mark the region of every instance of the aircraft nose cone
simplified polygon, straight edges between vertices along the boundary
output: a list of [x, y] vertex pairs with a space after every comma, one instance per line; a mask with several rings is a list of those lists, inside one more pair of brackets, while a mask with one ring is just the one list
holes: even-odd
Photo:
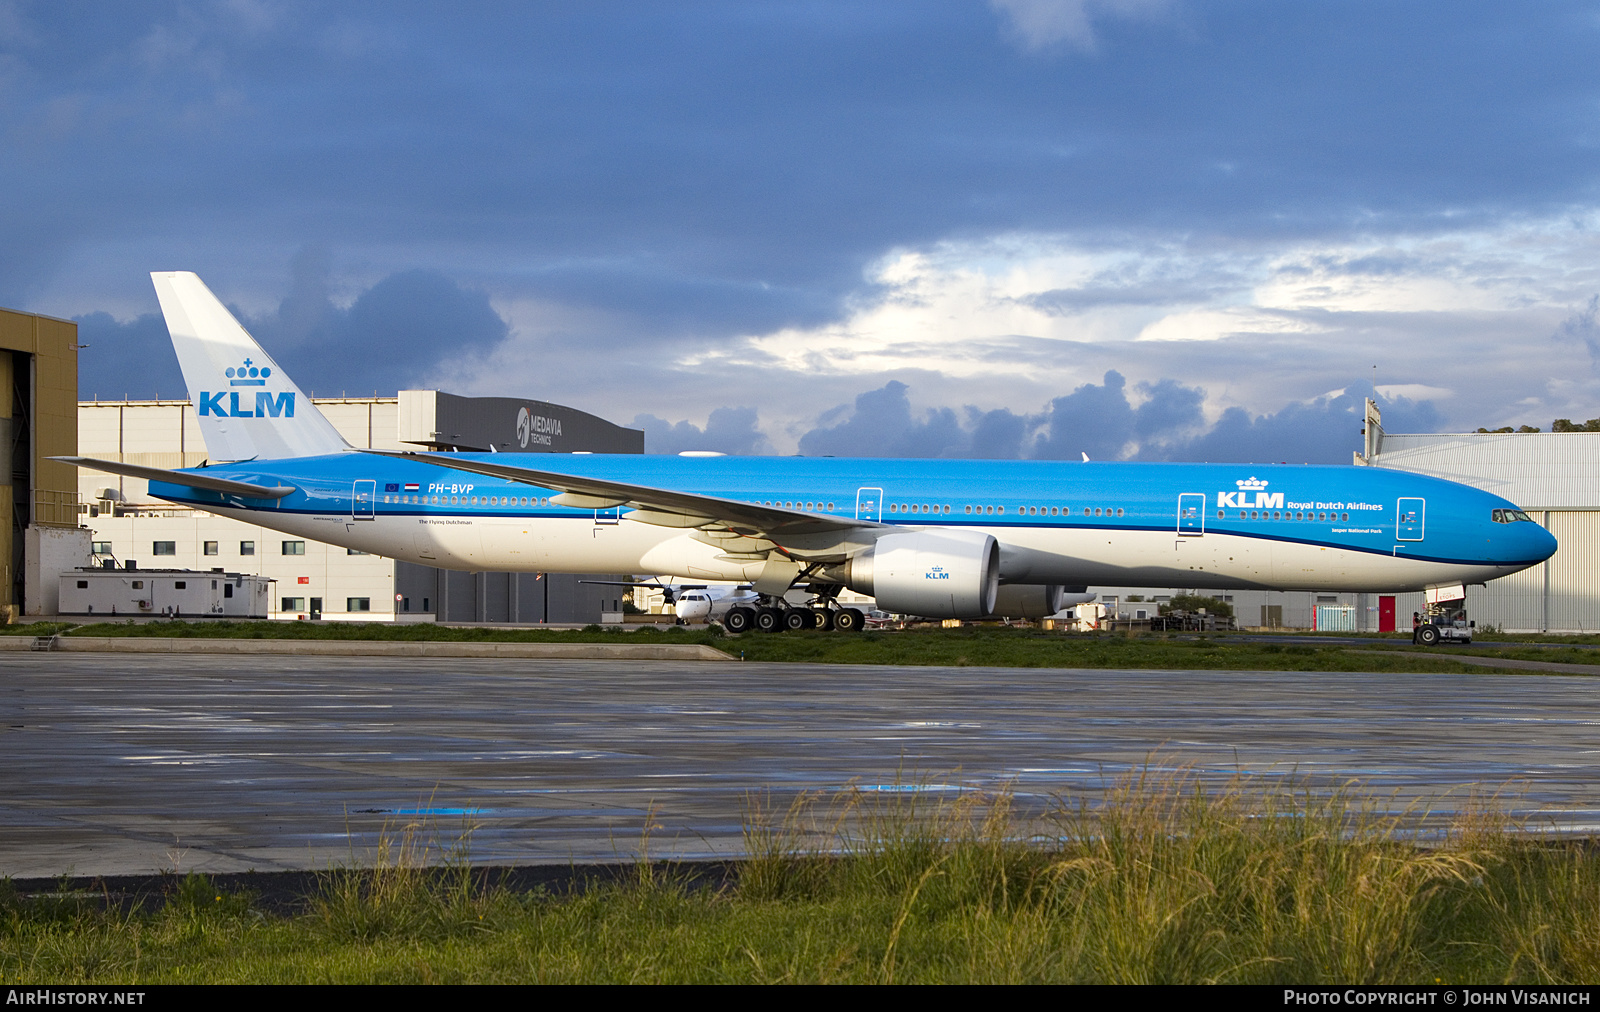
[[1522, 526], [1535, 528], [1529, 532], [1533, 550], [1532, 555], [1540, 561], [1546, 560], [1555, 554], [1559, 546], [1557, 539], [1550, 532], [1540, 525], [1533, 525], [1523, 524]]

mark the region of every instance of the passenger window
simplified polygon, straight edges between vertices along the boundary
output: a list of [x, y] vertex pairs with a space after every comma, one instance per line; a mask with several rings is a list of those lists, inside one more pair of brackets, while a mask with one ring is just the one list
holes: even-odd
[[1118, 508], [1115, 514], [1119, 517], [1122, 517], [1124, 514], [1124, 508]]

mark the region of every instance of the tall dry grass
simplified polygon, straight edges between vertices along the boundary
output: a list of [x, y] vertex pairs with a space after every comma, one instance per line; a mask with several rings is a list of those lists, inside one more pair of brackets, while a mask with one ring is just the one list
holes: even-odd
[[[354, 867], [326, 872], [302, 916], [266, 916], [197, 875], [181, 881], [161, 909], [150, 914], [102, 909], [90, 897], [26, 899], [0, 886], [0, 978], [10, 981], [165, 981], [1106, 982], [1583, 982], [1600, 975], [1600, 857], [1586, 841], [1555, 841], [1509, 822], [1498, 798], [1470, 799], [1445, 829], [1438, 814], [1363, 793], [1356, 784], [1326, 789], [1245, 778], [1214, 784], [1183, 770], [1132, 775], [1101, 795], [1049, 804], [1007, 791], [948, 790], [925, 782], [806, 795], [779, 807], [753, 801], [747, 821], [747, 855], [731, 885], [710, 885], [673, 866], [641, 861], [638, 873], [557, 895], [506, 891], [467, 861], [468, 826], [456, 841], [424, 819], [395, 827]], [[653, 816], [639, 844], [648, 851]]]
[[[955, 796], [849, 790], [827, 798], [803, 798], [783, 814], [753, 807], [739, 892], [750, 900], [824, 902], [872, 892], [900, 900], [884, 945], [880, 979], [894, 979], [907, 946], [949, 945], [966, 954], [966, 976], [971, 980], [1090, 980], [1128, 983], [1433, 980], [1445, 961], [1433, 950], [1437, 925], [1485, 898], [1485, 872], [1504, 863], [1515, 836], [1487, 832], [1480, 816], [1419, 847], [1416, 830], [1427, 821], [1414, 808], [1395, 813], [1349, 786], [1322, 791], [1263, 786], [1244, 777], [1211, 788], [1190, 773], [1130, 776], [1093, 804], [1059, 805], [1041, 818], [1019, 819], [1011, 794], [968, 792]], [[1569, 946], [1572, 931], [1549, 934]]]

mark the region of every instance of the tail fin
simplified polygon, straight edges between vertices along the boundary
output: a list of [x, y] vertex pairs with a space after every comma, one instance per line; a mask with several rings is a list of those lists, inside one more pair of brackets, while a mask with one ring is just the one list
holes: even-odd
[[195, 274], [187, 272], [155, 272], [151, 275], [209, 455], [215, 461], [277, 459], [333, 453], [348, 449], [347, 442]]

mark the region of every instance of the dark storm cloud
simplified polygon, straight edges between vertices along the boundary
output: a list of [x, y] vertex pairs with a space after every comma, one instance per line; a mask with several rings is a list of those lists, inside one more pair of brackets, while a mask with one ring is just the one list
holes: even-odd
[[[398, 389], [425, 383], [442, 364], [458, 357], [487, 351], [506, 339], [508, 327], [481, 292], [468, 291], [437, 272], [411, 271], [389, 276], [361, 294], [347, 309], [336, 306], [328, 295], [324, 259], [314, 252], [297, 257], [292, 288], [274, 313], [253, 318], [233, 307], [234, 314], [302, 389], [322, 395], [378, 393], [391, 396]], [[144, 315], [124, 324], [101, 312], [78, 318], [80, 341], [90, 346], [80, 354], [79, 394], [91, 397], [187, 395], [165, 325], [159, 314]]]
[[755, 409], [746, 407], [736, 408], [724, 407], [712, 411], [704, 429], [684, 420], [674, 424], [653, 415], [643, 414], [636, 416], [632, 425], [645, 431], [645, 452], [653, 454], [675, 454], [685, 451], [710, 451], [742, 455], [771, 453], [772, 447], [758, 427], [758, 415]]
[[1135, 387], [1141, 401], [1136, 407], [1129, 399], [1125, 377], [1111, 370], [1100, 384], [1085, 384], [1051, 402], [1037, 415], [1018, 415], [1006, 410], [983, 412], [968, 407], [965, 426], [951, 407], [912, 411], [907, 386], [896, 381], [857, 397], [853, 411], [837, 408], [799, 441], [802, 453], [894, 457], [949, 457], [1067, 459], [1117, 460], [1122, 459], [1186, 461], [1349, 463], [1352, 451], [1360, 448], [1364, 398], [1375, 395], [1389, 432], [1435, 431], [1441, 420], [1432, 402], [1376, 396], [1371, 386], [1354, 384], [1337, 395], [1289, 405], [1274, 414], [1258, 415], [1233, 407], [1208, 426], [1202, 413], [1205, 391], [1170, 379]]
[[418, 270], [392, 275], [361, 294], [348, 309], [337, 309], [330, 301], [286, 300], [276, 316], [255, 320], [252, 329], [271, 347], [283, 347], [273, 355], [303, 388], [329, 394], [336, 391], [389, 393], [429, 377], [442, 362], [490, 350], [506, 338], [509, 327], [490, 305], [485, 294], [464, 289], [438, 272]]
[[79, 352], [79, 396], [84, 399], [152, 399], [160, 396], [185, 400], [188, 395], [163, 318], [158, 314], [145, 314], [123, 324], [104, 312], [77, 317], [79, 343], [86, 346]]
[[1440, 2], [1404, 5], [1178, 4], [1167, 20], [1105, 18], [1093, 24], [1093, 46], [1020, 50], [1005, 40], [1023, 25], [980, 3], [653, 6], [649, 4], [336, 6], [171, 2], [96, 6], [93, 17], [68, 4], [21, 4], [0, 49], [0, 213], [9, 249], [39, 248], [41, 256], [0, 259], [0, 296], [20, 304], [60, 269], [130, 245], [177, 254], [241, 243], [291, 250], [314, 238], [501, 282], [665, 324], [662, 339], [690, 330], [713, 337], [826, 317], [862, 286], [862, 268], [889, 249], [1012, 230], [1123, 234], [1156, 231], [1243, 237], [1345, 234], [1352, 228], [1428, 229], [1540, 212], [1593, 197], [1591, 108], [1600, 85], [1591, 5]]

